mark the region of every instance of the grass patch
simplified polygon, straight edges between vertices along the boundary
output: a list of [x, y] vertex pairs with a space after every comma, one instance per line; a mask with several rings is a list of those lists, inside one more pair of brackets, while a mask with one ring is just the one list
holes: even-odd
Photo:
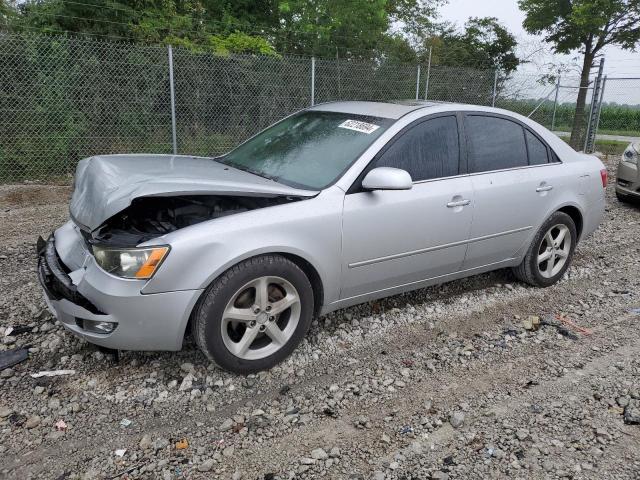
[[[626, 141], [612, 140], [596, 140], [595, 151], [603, 153], [609, 155], [621, 155], [629, 144], [630, 143]], [[569, 144], [569, 137], [560, 137], [565, 143]]]
[[[631, 137], [640, 138], [640, 132], [631, 130], [617, 130], [605, 129], [599, 128], [597, 134], [600, 135], [610, 135], [627, 136]], [[560, 132], [564, 132], [571, 133], [571, 127], [563, 126], [555, 126], [554, 131]]]

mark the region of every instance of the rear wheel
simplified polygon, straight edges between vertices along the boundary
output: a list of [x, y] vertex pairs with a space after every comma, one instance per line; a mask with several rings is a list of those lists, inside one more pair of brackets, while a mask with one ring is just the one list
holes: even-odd
[[199, 347], [209, 358], [223, 368], [238, 373], [249, 373], [273, 367], [293, 351], [305, 335], [312, 321], [314, 300], [311, 284], [302, 270], [294, 263], [280, 255], [265, 255], [247, 260], [233, 267], [216, 279], [203, 295], [194, 312], [193, 322], [194, 336]]
[[542, 226], [533, 240], [521, 264], [513, 270], [517, 278], [534, 286], [547, 287], [556, 283], [564, 274], [571, 263], [577, 241], [577, 233], [574, 221], [570, 216], [562, 212], [555, 212]]

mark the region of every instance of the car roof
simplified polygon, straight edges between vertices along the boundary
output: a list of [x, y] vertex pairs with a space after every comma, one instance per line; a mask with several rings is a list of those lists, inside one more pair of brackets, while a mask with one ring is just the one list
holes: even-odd
[[397, 101], [381, 102], [359, 101], [338, 101], [319, 104], [308, 109], [314, 111], [323, 111], [344, 113], [394, 119], [398, 119], [411, 112], [419, 109], [440, 106], [447, 103], [443, 102], [416, 100], [399, 100]]

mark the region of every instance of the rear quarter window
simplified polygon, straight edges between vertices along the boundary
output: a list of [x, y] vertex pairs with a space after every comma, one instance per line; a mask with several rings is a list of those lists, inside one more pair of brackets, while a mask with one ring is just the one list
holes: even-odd
[[527, 148], [525, 140], [525, 133], [523, 127], [517, 123], [503, 118], [480, 115], [467, 115], [465, 119], [465, 125], [469, 158], [469, 169], [471, 173], [499, 170], [527, 166], [528, 162]]
[[543, 142], [530, 132], [526, 130], [526, 134], [527, 145], [529, 157], [529, 165], [538, 165], [545, 164], [549, 162], [548, 151], [547, 147]]

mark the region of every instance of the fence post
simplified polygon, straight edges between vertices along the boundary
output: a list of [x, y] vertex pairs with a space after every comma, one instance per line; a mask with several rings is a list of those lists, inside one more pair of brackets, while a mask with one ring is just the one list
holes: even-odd
[[559, 72], [557, 82], [554, 103], [551, 126], [551, 131], [553, 132], [555, 128], [556, 115], [557, 111], [557, 105], [559, 96], [559, 92], [561, 83], [561, 75]]
[[604, 93], [607, 80], [607, 76], [605, 75], [603, 79], [602, 86], [600, 92], [600, 96], [598, 104], [598, 111], [597, 113], [595, 126], [594, 133], [594, 138], [597, 138], [597, 131], [598, 133], [600, 119], [602, 108]]
[[419, 100], [419, 94], [420, 80], [420, 76], [421, 70], [420, 64], [418, 64], [417, 69], [416, 91], [416, 100]]
[[601, 58], [598, 71], [598, 75], [594, 83], [590, 110], [585, 139], [584, 147], [583, 149], [584, 153], [590, 153], [593, 151], [595, 144], [595, 119], [598, 113], [598, 108], [596, 105], [599, 99], [603, 78], [604, 58]]
[[311, 106], [315, 106], [315, 57], [312, 57], [311, 60], [311, 86], [310, 84], [311, 90]]
[[173, 57], [172, 46], [168, 44], [168, 57], [169, 71], [170, 93], [171, 114], [172, 130], [172, 136], [173, 154], [177, 156], [177, 146], [176, 123], [175, 96], [174, 79], [173, 61]]
[[428, 61], [426, 78], [425, 93], [424, 99], [427, 100], [428, 98], [429, 87], [430, 77], [431, 64], [432, 56], [432, 46], [430, 46], [429, 50]]
[[492, 107], [495, 107], [496, 99], [497, 95], [497, 91], [498, 77], [499, 71], [497, 68], [495, 71], [494, 77], [494, 81], [492, 99]]

